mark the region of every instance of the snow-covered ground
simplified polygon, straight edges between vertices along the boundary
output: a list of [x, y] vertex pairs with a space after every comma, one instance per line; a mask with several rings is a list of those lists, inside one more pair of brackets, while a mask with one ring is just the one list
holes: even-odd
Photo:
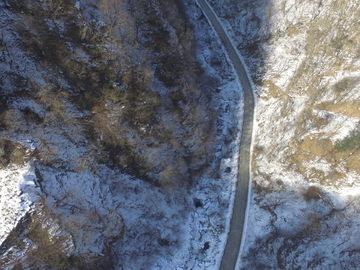
[[0, 170], [0, 177], [1, 181], [0, 190], [0, 217], [1, 215], [0, 224], [0, 245], [2, 244], [8, 235], [26, 213], [29, 212], [34, 202], [30, 194], [22, 190], [33, 187], [35, 192], [35, 174], [29, 165], [24, 166], [15, 166]]
[[[87, 140], [81, 136], [83, 127], [77, 124], [76, 120], [86, 116], [86, 112], [80, 111], [68, 102], [63, 102], [62, 108], [68, 120], [66, 127], [53, 120], [43, 129], [28, 125], [20, 112], [29, 107], [37, 114], [43, 117], [50, 113], [32, 99], [27, 99], [25, 94], [7, 101], [8, 110], [7, 117], [12, 119], [13, 126], [0, 130], [0, 138], [20, 143], [26, 148], [28, 160], [22, 165], [10, 165], [0, 170], [0, 246], [4, 246], [5, 240], [27, 213], [36, 213], [41, 207], [50, 213], [42, 227], [48, 230], [50, 237], [65, 237], [63, 249], [67, 255], [86, 254], [91, 257], [104, 256], [104, 252], [110, 249], [116, 269], [215, 269], [219, 267], [227, 236], [232, 208], [237, 171], [238, 150], [240, 141], [243, 101], [240, 83], [220, 44], [194, 1], [185, 1], [187, 14], [196, 39], [196, 53], [202, 68], [209, 78], [214, 77], [220, 82], [214, 103], [214, 110], [218, 111], [216, 157], [220, 162], [220, 168], [215, 161], [201, 174], [194, 176], [194, 185], [190, 188], [180, 188], [169, 190], [148, 183], [126, 174], [117, 169], [111, 169], [103, 165], [96, 165], [87, 159], [89, 149]], [[0, 62], [0, 69], [12, 71], [21, 78], [30, 78], [40, 85], [46, 86], [50, 74], [59, 81], [63, 80], [62, 73], [46, 70], [27, 54], [10, 21], [21, 20], [1, 3], [0, 10], [2, 43], [6, 45], [5, 61]], [[8, 250], [1, 250], [1, 269], [10, 269], [16, 260], [22, 261], [19, 255], [38, 248], [25, 236], [23, 250], [13, 251], [11, 257]], [[14, 91], [11, 79], [3, 82], [3, 91]], [[84, 1], [74, 3], [74, 12], [84, 9]], [[40, 161], [35, 154], [40, 150], [47, 153]], [[46, 158], [60, 162], [48, 166]], [[64, 79], [63, 88], [67, 87]]]
[[210, 2], [244, 57], [256, 87], [257, 99], [252, 170], [252, 189], [245, 245], [240, 260], [240, 269], [356, 269], [359, 263], [357, 237], [360, 207], [358, 199], [360, 178], [358, 167], [359, 149], [339, 151], [337, 145], [359, 128], [359, 68], [357, 64], [359, 57], [359, 37], [356, 25], [359, 19], [358, 1], [261, 1], [239, 1], [225, 0]]

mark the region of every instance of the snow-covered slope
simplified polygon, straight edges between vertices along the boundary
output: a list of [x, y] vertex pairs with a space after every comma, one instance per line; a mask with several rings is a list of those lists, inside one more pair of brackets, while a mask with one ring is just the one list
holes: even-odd
[[176, 4], [172, 1], [58, 1], [19, 0], [0, 2], [0, 95], [0, 269], [215, 269], [219, 266], [227, 234], [237, 172], [237, 160], [242, 118], [242, 99], [241, 86], [219, 42], [193, 0]]
[[250, 204], [249, 221], [241, 267], [247, 269], [355, 269], [359, 263], [357, 236], [360, 206], [358, 201], [360, 173], [358, 164], [360, 155], [359, 130], [360, 113], [359, 98], [360, 93], [359, 74], [359, 2], [338, 0], [300, 1], [291, 0], [255, 1], [210, 1], [243, 55], [251, 72], [258, 96], [253, 155], [253, 189]]

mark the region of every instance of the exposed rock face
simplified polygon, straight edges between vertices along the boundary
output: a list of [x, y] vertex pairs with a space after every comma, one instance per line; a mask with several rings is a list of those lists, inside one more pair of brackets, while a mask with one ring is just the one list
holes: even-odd
[[[248, 235], [248, 249], [244, 254], [244, 269], [257, 269], [267, 266], [284, 269], [291, 268], [305, 269], [318, 267], [351, 268], [359, 263], [356, 249], [350, 236], [358, 224], [356, 217], [360, 209], [359, 201], [350, 194], [358, 194], [360, 145], [359, 136], [360, 105], [359, 101], [360, 91], [360, 42], [358, 1], [333, 0], [305, 1], [238, 1], [227, 0], [223, 1], [210, 1], [218, 15], [228, 27], [229, 33], [236, 42], [251, 72], [258, 96], [256, 115], [257, 124], [253, 155], [253, 204], [250, 213], [250, 224]], [[333, 249], [324, 248], [328, 243], [332, 243]], [[311, 250], [315, 255], [309, 255], [305, 250]]]

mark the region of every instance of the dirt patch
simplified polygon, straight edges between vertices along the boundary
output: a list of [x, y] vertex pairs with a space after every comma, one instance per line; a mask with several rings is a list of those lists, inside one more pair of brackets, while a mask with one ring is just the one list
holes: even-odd
[[[336, 146], [332, 143], [330, 139], [325, 139], [311, 138], [308, 135], [298, 146], [293, 143], [293, 149], [298, 149], [291, 157], [292, 163], [296, 165], [300, 173], [312, 181], [318, 181], [322, 184], [327, 185], [331, 185], [346, 177], [346, 172], [352, 171], [360, 173], [360, 168], [358, 164], [360, 156], [360, 149], [355, 149], [352, 151], [341, 152], [337, 151]], [[326, 173], [321, 170], [313, 168], [308, 168], [307, 162], [313, 162], [318, 163], [324, 161], [331, 165]], [[344, 168], [347, 171], [345, 172], [339, 170], [340, 167]]]
[[334, 146], [331, 141], [330, 139], [324, 139], [320, 140], [315, 138], [310, 138], [312, 137], [308, 136], [304, 138], [299, 147], [302, 152], [306, 152], [309, 156], [323, 156], [334, 148]]
[[333, 86], [333, 90], [337, 93], [340, 94], [344, 92], [348, 92], [355, 88], [359, 83], [360, 79], [359, 77], [347, 77], [338, 82]]
[[274, 98], [278, 98], [284, 95], [284, 92], [270, 80], [265, 80], [267, 81], [263, 82], [263, 86], [268, 88], [268, 92], [270, 96]]
[[299, 34], [300, 32], [300, 31], [297, 27], [293, 26], [289, 27], [288, 26], [287, 31], [288, 34], [291, 38]]
[[358, 150], [346, 156], [344, 154], [344, 159], [346, 163], [347, 169], [349, 170], [353, 170], [360, 174], [360, 168], [359, 164], [360, 156], [360, 150]]
[[324, 102], [319, 104], [315, 106], [315, 109], [324, 110], [328, 111], [345, 115], [350, 117], [359, 118], [360, 120], [360, 101], [356, 100], [355, 101], [343, 102], [339, 102], [335, 104], [332, 102]]

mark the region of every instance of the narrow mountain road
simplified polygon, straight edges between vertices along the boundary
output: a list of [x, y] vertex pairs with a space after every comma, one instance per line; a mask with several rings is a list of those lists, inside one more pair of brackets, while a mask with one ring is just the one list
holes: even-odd
[[208, 5], [205, 0], [197, 0], [204, 13], [219, 36], [236, 70], [242, 85], [244, 94], [244, 111], [239, 158], [239, 167], [235, 199], [232, 217], [230, 223], [230, 230], [220, 268], [222, 270], [231, 270], [235, 269], [236, 264], [240, 248], [246, 212], [250, 174], [250, 166], [251, 148], [253, 124], [254, 108], [254, 99], [252, 87], [248, 75], [238, 54], [232, 43], [222, 27], [218, 19], [212, 10]]

